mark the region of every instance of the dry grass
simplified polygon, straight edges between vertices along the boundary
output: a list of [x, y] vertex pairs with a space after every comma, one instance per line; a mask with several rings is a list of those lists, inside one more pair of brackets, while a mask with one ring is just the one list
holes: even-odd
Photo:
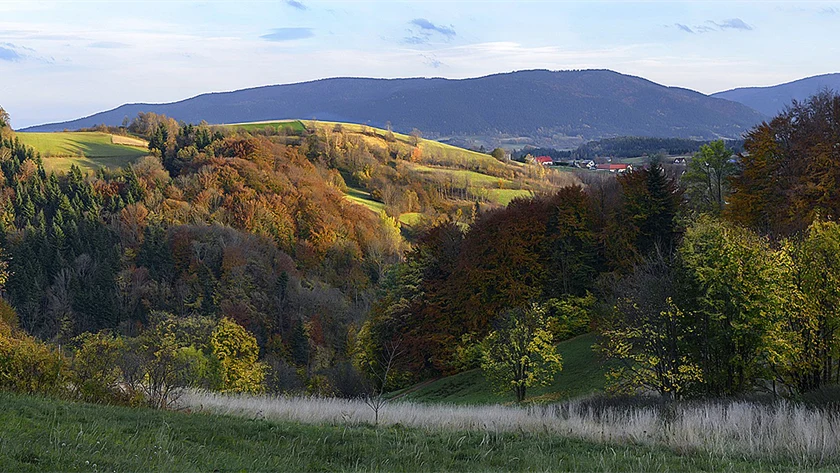
[[140, 147], [146, 149], [148, 148], [148, 142], [141, 139], [128, 136], [115, 135], [111, 135], [111, 141], [113, 144]]
[[[789, 404], [761, 405], [745, 402], [691, 404], [663, 407], [595, 407], [585, 402], [575, 401], [560, 405], [519, 407], [495, 405], [483, 406], [425, 405], [395, 401], [380, 412], [380, 424], [405, 426], [431, 430], [540, 433], [552, 434], [608, 443], [631, 443], [666, 447], [685, 452], [693, 451], [728, 457], [788, 458], [807, 463], [821, 463], [838, 460], [840, 456], [840, 417], [836, 413]], [[340, 425], [358, 425], [372, 422], [372, 412], [362, 401], [331, 398], [254, 397], [192, 392], [182, 398], [181, 407], [220, 414], [317, 424]]]

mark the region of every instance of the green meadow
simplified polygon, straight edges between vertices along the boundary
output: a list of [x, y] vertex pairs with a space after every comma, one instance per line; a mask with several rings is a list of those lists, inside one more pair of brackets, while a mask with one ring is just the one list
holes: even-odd
[[[243, 472], [247, 471], [344, 472], [436, 472], [539, 471], [640, 472], [717, 471], [740, 472], [797, 470], [797, 465], [786, 461], [763, 461], [740, 458], [722, 458], [701, 453], [677, 452], [666, 448], [624, 443], [598, 443], [545, 433], [500, 433], [410, 428], [400, 426], [376, 427], [369, 425], [319, 425], [205, 414], [83, 404], [0, 392], [0, 470], [12, 472], [71, 471], [92, 472], [133, 471], [156, 472]], [[828, 465], [817, 471], [834, 471], [834, 465]]]
[[[60, 172], [67, 171], [74, 164], [80, 167], [84, 171], [94, 171], [103, 167], [114, 169], [122, 167], [133, 162], [139, 158], [148, 154], [145, 143], [141, 140], [117, 136], [101, 132], [57, 132], [53, 133], [27, 132], [20, 132], [16, 134], [22, 143], [30, 146], [40, 153], [46, 170]], [[115, 141], [133, 144], [120, 144]]]

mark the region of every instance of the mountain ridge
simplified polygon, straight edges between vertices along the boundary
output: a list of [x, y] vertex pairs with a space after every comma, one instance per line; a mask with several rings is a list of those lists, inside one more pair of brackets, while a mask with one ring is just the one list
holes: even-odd
[[769, 117], [775, 116], [794, 100], [801, 101], [823, 89], [832, 89], [840, 92], [840, 73], [826, 73], [807, 77], [784, 83], [768, 86], [740, 87], [719, 92], [709, 95], [713, 97], [720, 98], [737, 102], [756, 110]]
[[535, 144], [561, 145], [578, 143], [591, 139], [623, 135], [656, 136], [710, 139], [722, 137], [735, 138], [766, 117], [741, 104], [708, 96], [686, 88], [664, 86], [643, 78], [603, 69], [552, 71], [542, 69], [502, 73], [466, 79], [422, 78], [387, 79], [342, 77], [202, 94], [175, 102], [124, 104], [116, 108], [74, 120], [28, 127], [22, 131], [56, 131], [101, 125], [119, 125], [126, 116], [132, 118], [140, 112], [162, 113], [185, 122], [230, 123], [285, 119], [313, 119], [359, 123], [382, 127], [390, 122], [394, 130], [407, 132], [416, 127], [429, 137], [470, 137], [489, 144], [503, 143], [507, 139], [518, 139]]

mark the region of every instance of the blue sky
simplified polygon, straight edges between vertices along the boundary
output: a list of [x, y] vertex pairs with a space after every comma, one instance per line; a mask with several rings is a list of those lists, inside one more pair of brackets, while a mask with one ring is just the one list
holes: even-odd
[[607, 68], [673, 86], [685, 87], [708, 93], [743, 86], [775, 84], [817, 74], [840, 71], [840, 2], [637, 2], [367, 1], [363, 2], [302, 0], [274, 1], [0, 1], [0, 105], [11, 114], [14, 127], [75, 118], [130, 102], [169, 102], [208, 92], [339, 76], [463, 78], [530, 68], [565, 69]]

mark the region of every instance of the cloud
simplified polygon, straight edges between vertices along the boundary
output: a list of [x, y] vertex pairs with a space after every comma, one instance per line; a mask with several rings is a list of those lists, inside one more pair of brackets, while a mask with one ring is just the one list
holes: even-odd
[[403, 39], [402, 42], [406, 44], [413, 45], [426, 44], [424, 43], [428, 42], [428, 37], [414, 36], [410, 36]]
[[308, 7], [300, 1], [296, 0], [286, 0], [285, 3], [289, 6], [299, 10], [304, 11], [308, 10]]
[[424, 59], [423, 63], [433, 68], [438, 69], [445, 65], [433, 55], [426, 55], [424, 54], [420, 56]]
[[129, 48], [132, 46], [125, 43], [110, 41], [100, 41], [94, 42], [89, 44], [88, 47], [94, 48], [109, 49], [122, 49]]
[[726, 29], [751, 30], [754, 28], [749, 25], [739, 18], [733, 18], [725, 20], [720, 23], [715, 23], [721, 30]]
[[688, 33], [692, 33], [693, 34], [694, 32], [690, 27], [684, 24], [679, 23], [675, 23], [674, 26], [683, 31]]
[[420, 32], [423, 33], [430, 34], [434, 32], [438, 33], [448, 38], [456, 37], [456, 33], [451, 25], [448, 27], [446, 26], [436, 25], [428, 20], [423, 18], [416, 18], [409, 23], [420, 28]]
[[25, 57], [16, 52], [14, 49], [7, 48], [0, 45], [0, 61], [16, 62], [21, 60]]
[[312, 28], [292, 27], [287, 28], [274, 28], [271, 33], [260, 36], [260, 38], [269, 41], [278, 42], [302, 39], [313, 37], [314, 33]]
[[829, 15], [827, 16], [834, 15], [840, 13], [840, 9], [833, 7], [824, 7], [826, 8], [822, 8], [819, 12], [819, 14], [824, 15]]
[[25, 37], [27, 39], [35, 40], [54, 41], [64, 41], [81, 40], [86, 38], [77, 35], [69, 34], [32, 34]]
[[701, 34], [703, 33], [724, 31], [728, 29], [734, 29], [744, 31], [754, 30], [752, 29], [754, 28], [739, 18], [733, 18], [718, 22], [711, 20], [707, 20], [704, 24], [691, 26], [681, 23], [675, 23], [674, 26], [684, 32], [692, 34], [697, 33]]

